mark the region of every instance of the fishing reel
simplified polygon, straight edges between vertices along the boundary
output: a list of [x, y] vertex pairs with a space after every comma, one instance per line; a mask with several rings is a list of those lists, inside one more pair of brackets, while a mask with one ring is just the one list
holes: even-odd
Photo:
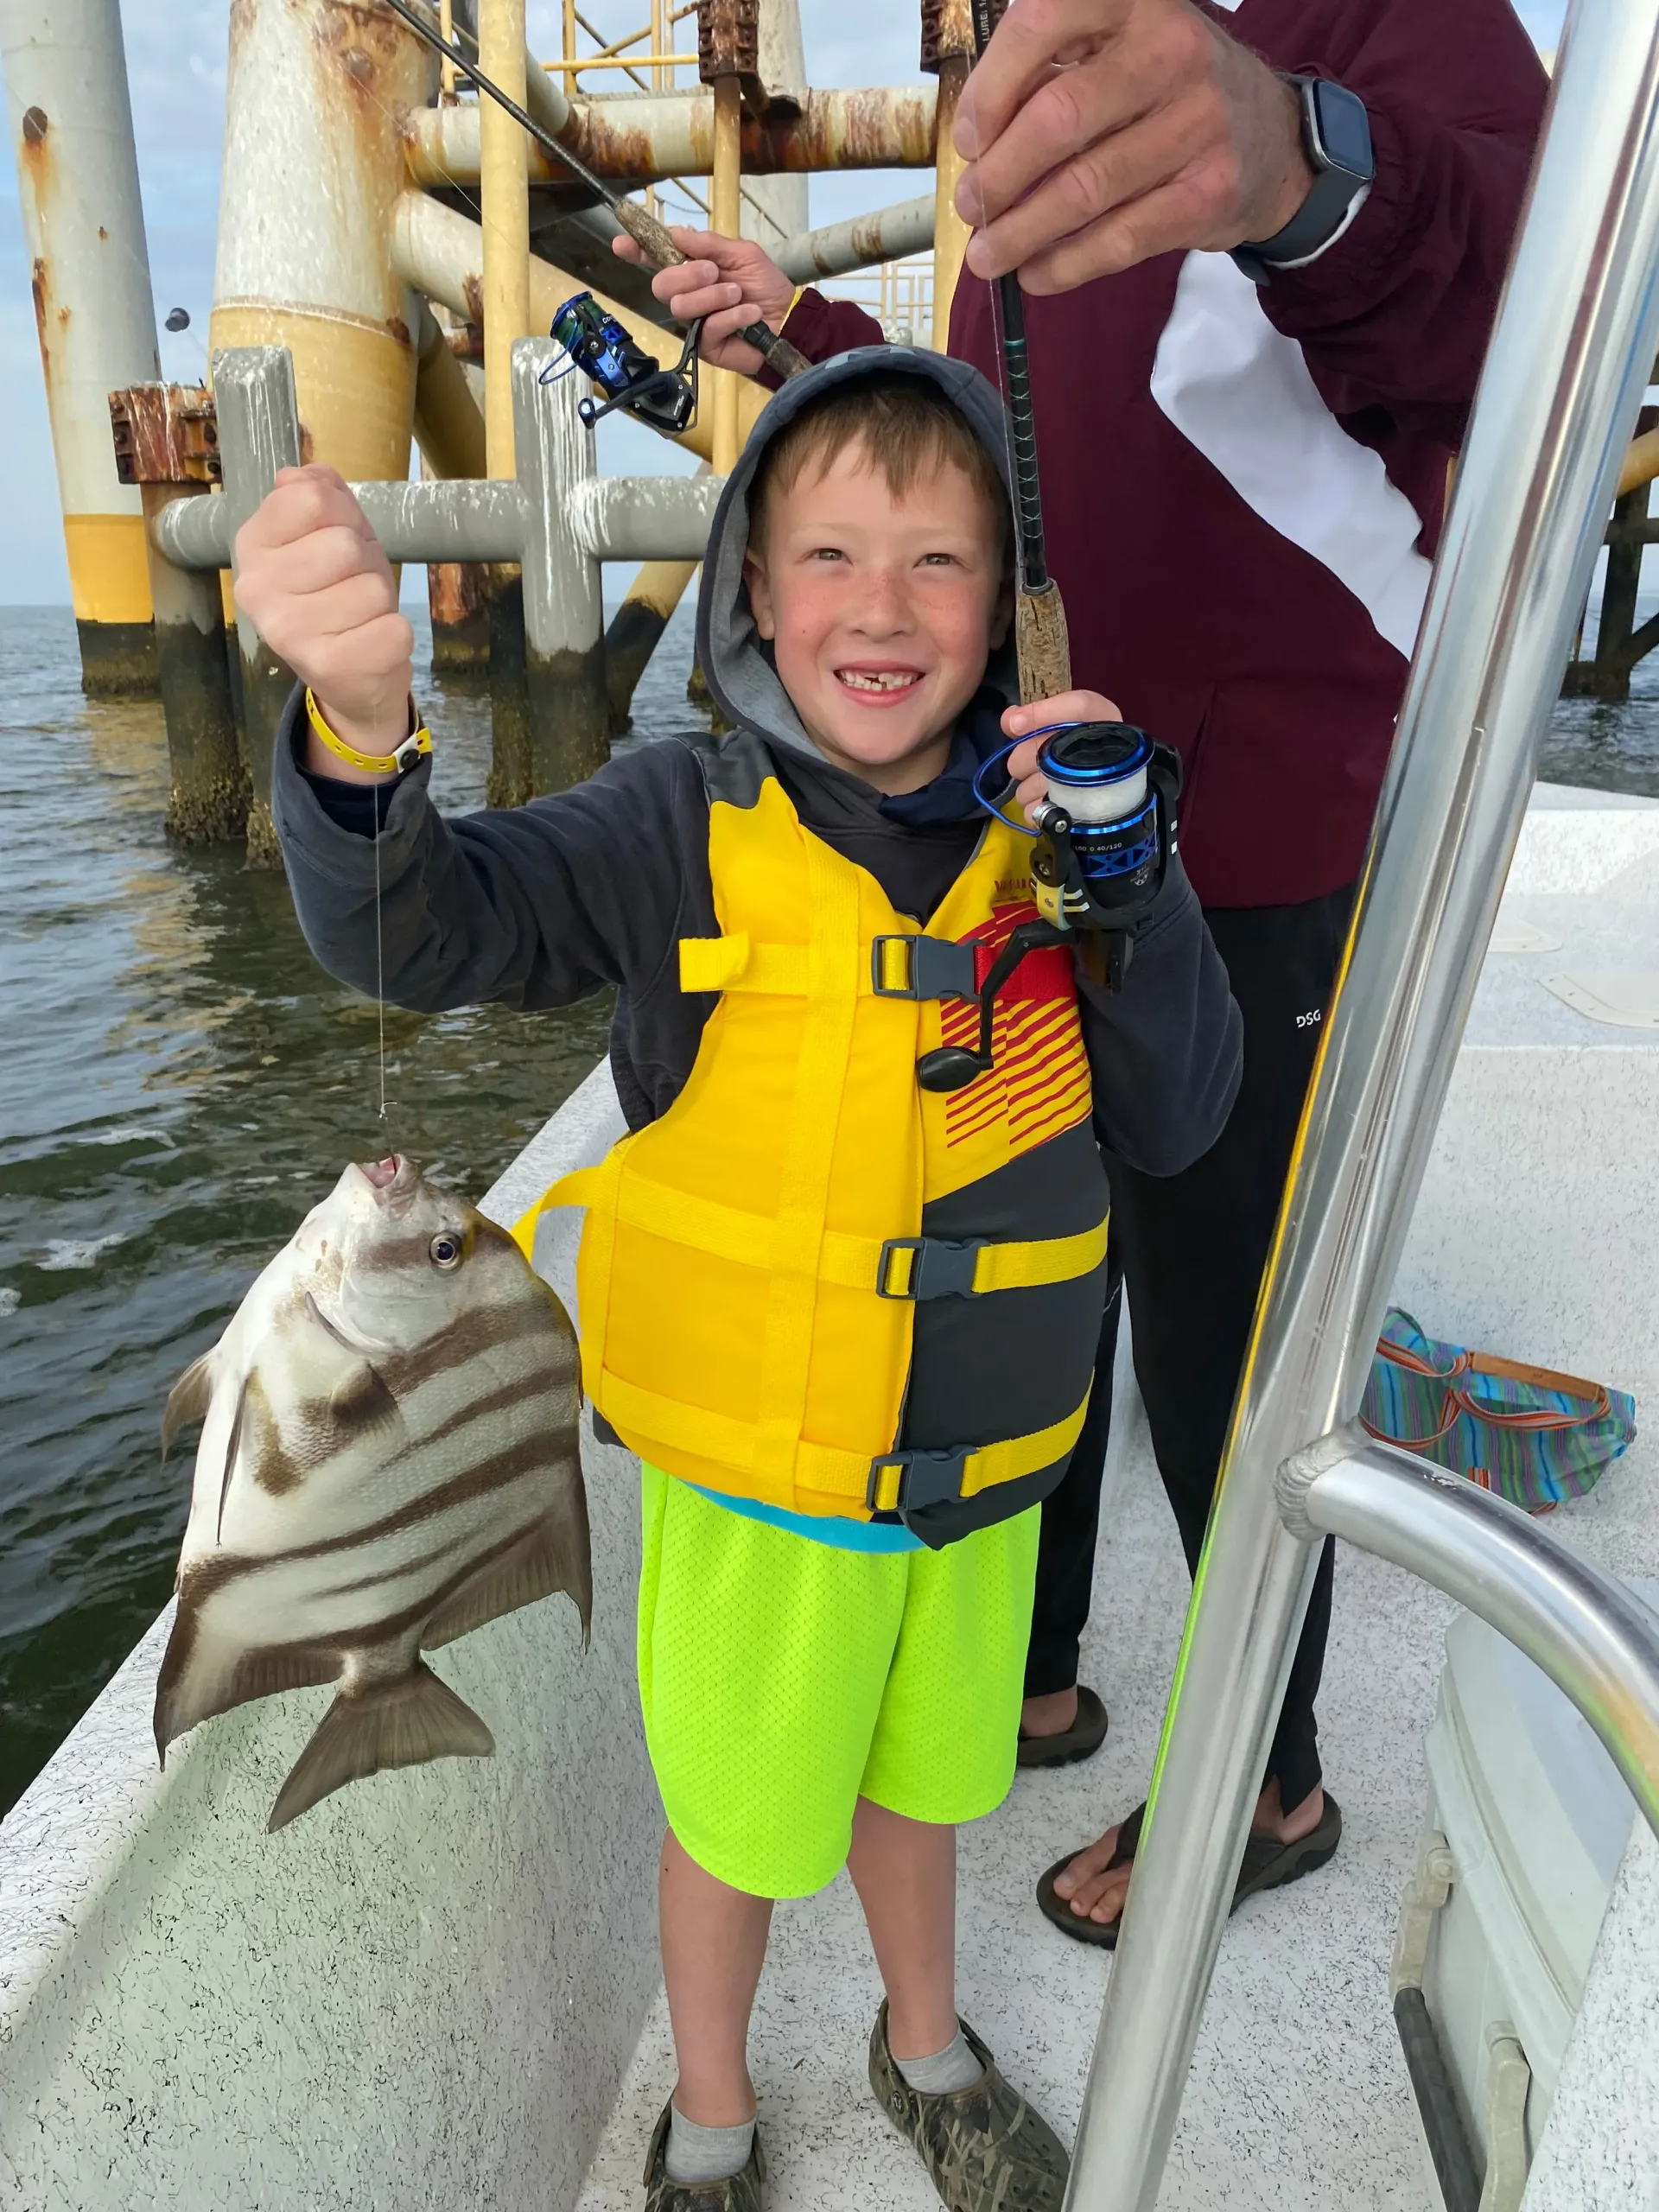
[[1176, 812], [1183, 773], [1177, 753], [1122, 721], [1061, 725], [1043, 733], [1037, 762], [1049, 794], [1033, 810], [1030, 827], [1003, 812], [1007, 786], [995, 798], [984, 786], [1015, 747], [1006, 746], [984, 763], [975, 779], [975, 797], [989, 811], [1036, 841], [1031, 868], [1039, 915], [1054, 934], [1075, 938], [1086, 971], [1113, 992], [1122, 988], [1135, 934], [1160, 894], [1176, 843]]
[[695, 416], [697, 405], [697, 358], [702, 318], [690, 324], [679, 360], [670, 367], [658, 364], [598, 302], [591, 292], [582, 292], [564, 302], [554, 315], [550, 335], [563, 346], [568, 359], [543, 371], [542, 382], [552, 381], [575, 366], [588, 377], [604, 395], [602, 404], [586, 397], [578, 403], [578, 415], [588, 428], [617, 409], [627, 410], [658, 430], [671, 434], [684, 431]]

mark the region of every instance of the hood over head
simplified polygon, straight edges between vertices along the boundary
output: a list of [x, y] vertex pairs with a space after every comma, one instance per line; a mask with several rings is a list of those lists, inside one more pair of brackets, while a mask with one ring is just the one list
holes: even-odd
[[[782, 385], [758, 419], [723, 492], [713, 522], [704, 563], [697, 613], [697, 655], [712, 697], [728, 721], [817, 760], [821, 758], [802, 726], [753, 623], [742, 572], [750, 531], [749, 493], [760, 459], [772, 442], [805, 407], [832, 389], [866, 379], [912, 375], [933, 385], [964, 416], [992, 458], [1005, 486], [1011, 489], [1005, 408], [999, 395], [982, 373], [970, 365], [920, 348], [896, 345], [855, 348], [816, 365]], [[992, 654], [984, 683], [1012, 702], [1019, 696], [1011, 644]]]

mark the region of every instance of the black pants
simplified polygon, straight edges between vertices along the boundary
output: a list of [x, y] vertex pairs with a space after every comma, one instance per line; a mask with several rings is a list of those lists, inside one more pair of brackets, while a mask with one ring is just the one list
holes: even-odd
[[[1133, 1315], [1133, 1357], [1160, 1470], [1191, 1570], [1199, 1554], [1259, 1288], [1353, 895], [1351, 888], [1309, 903], [1279, 908], [1206, 910], [1206, 918], [1243, 1018], [1244, 1065], [1241, 1091], [1221, 1138], [1194, 1166], [1173, 1178], [1151, 1178], [1108, 1155], [1112, 1195], [1112, 1243]], [[1065, 1478], [1044, 1506], [1026, 1694], [1044, 1694], [1076, 1682], [1080, 1637], [1088, 1616], [1119, 1307], [1116, 1297], [1107, 1306], [1094, 1398]], [[1314, 1708], [1331, 1615], [1332, 1547], [1325, 1546], [1267, 1768], [1288, 1808], [1300, 1802], [1321, 1781]]]

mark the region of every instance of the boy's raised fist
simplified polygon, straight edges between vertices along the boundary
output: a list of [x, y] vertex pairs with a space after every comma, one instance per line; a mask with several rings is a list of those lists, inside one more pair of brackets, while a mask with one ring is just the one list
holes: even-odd
[[[279, 471], [272, 491], [237, 534], [235, 600], [276, 653], [312, 689], [321, 712], [336, 734], [360, 751], [385, 754], [407, 734], [414, 632], [398, 607], [397, 579], [358, 502], [337, 470], [315, 463]], [[331, 754], [314, 759], [312, 766], [351, 780], [365, 780]]]

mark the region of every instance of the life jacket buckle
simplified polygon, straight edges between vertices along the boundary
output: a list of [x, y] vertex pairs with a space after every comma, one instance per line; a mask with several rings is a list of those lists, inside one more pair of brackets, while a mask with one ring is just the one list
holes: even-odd
[[903, 1516], [937, 1503], [960, 1502], [968, 1459], [972, 1447], [965, 1446], [915, 1449], [891, 1453], [873, 1461], [865, 1502], [869, 1511], [896, 1511]]
[[[915, 934], [877, 935], [871, 943], [872, 988], [874, 995], [916, 1001], [952, 998], [973, 1001], [979, 992], [974, 944]], [[890, 982], [887, 947], [906, 947], [908, 957], [903, 961], [904, 982]]]
[[[950, 1296], [969, 1296], [975, 1294], [977, 1254], [989, 1240], [982, 1238], [956, 1242], [928, 1237], [896, 1237], [885, 1240], [878, 1262], [876, 1288], [878, 1295], [893, 1300], [919, 1301]], [[899, 1264], [901, 1255], [908, 1255], [908, 1268]]]

